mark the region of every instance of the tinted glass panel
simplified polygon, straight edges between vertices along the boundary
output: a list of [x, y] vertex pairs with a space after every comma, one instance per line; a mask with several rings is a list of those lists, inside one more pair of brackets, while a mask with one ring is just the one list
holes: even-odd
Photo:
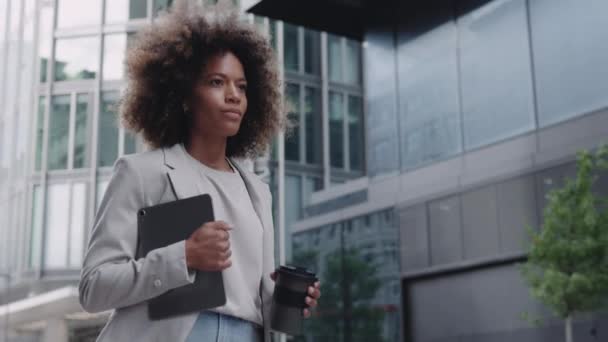
[[458, 23], [460, 42], [460, 63], [462, 104], [464, 123], [465, 148], [473, 148], [534, 129], [534, 109], [527, 23], [526, 0], [498, 0], [489, 3], [459, 18]]
[[70, 95], [61, 95], [59, 96], [53, 96], [50, 117], [49, 128], [48, 151], [48, 170], [66, 169], [68, 166], [68, 152], [69, 132], [70, 110]]
[[101, 105], [99, 117], [99, 128], [98, 151], [98, 166], [112, 166], [116, 159], [118, 154], [118, 133], [116, 105], [119, 96], [118, 92], [111, 91], [113, 92], [103, 92], [101, 98]]
[[98, 71], [98, 39], [95, 37], [79, 38], [59, 39], [56, 44], [55, 59], [55, 81], [94, 79]]
[[344, 167], [344, 144], [343, 146], [344, 138], [344, 102], [343, 95], [339, 93], [330, 92], [329, 100], [330, 100], [329, 112], [330, 156], [330, 162], [331, 166], [340, 168]]
[[88, 141], [90, 136], [89, 131], [89, 114], [91, 106], [91, 100], [89, 94], [78, 94], [77, 98], [76, 109], [75, 127], [74, 148], [74, 168], [83, 168], [89, 166], [88, 149]]
[[608, 42], [608, 21], [605, 16], [608, 11], [608, 2], [604, 0], [536, 0], [530, 2], [531, 26], [539, 117], [539, 122], [543, 126], [608, 106], [608, 68], [606, 64], [608, 57], [608, 45], [599, 42]]

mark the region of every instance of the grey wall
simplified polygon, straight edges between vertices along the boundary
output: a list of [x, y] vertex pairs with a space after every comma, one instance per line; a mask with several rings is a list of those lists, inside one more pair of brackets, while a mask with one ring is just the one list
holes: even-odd
[[[463, 341], [472, 342], [499, 342], [516, 341], [520, 342], [563, 341], [563, 323], [555, 318], [540, 305], [528, 299], [528, 291], [521, 279], [515, 265], [498, 266], [445, 276], [404, 283], [406, 308], [407, 330], [405, 341], [444, 342]], [[599, 313], [575, 321], [574, 332], [576, 341], [605, 341], [608, 337], [608, 313]], [[544, 318], [543, 326], [535, 328], [521, 318], [522, 312], [528, 312], [531, 316]]]

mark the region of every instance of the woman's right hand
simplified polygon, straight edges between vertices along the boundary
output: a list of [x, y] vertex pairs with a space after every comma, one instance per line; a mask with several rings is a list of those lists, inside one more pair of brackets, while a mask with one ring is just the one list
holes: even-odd
[[229, 237], [230, 237], [229, 231], [233, 228], [223, 221], [212, 221], [204, 224], [191, 234], [191, 235], [186, 241], [186, 261], [188, 268], [206, 271], [220, 271], [231, 266], [230, 258], [231, 254]]

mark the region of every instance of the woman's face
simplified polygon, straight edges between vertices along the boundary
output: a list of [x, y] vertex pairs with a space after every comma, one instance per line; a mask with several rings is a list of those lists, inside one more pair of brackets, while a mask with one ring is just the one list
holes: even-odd
[[193, 90], [190, 107], [194, 117], [194, 123], [195, 135], [199, 135], [222, 137], [228, 137], [237, 134], [243, 117], [247, 109], [247, 98], [246, 94], [247, 84], [243, 66], [236, 56], [229, 51], [209, 58]]

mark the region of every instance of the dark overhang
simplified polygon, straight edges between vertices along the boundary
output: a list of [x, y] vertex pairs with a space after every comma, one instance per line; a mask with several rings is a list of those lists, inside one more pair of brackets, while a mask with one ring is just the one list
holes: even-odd
[[303, 26], [314, 29], [352, 38], [358, 40], [362, 40], [365, 27], [366, 14], [367, 0], [262, 0], [247, 10], [247, 11], [254, 14]]

